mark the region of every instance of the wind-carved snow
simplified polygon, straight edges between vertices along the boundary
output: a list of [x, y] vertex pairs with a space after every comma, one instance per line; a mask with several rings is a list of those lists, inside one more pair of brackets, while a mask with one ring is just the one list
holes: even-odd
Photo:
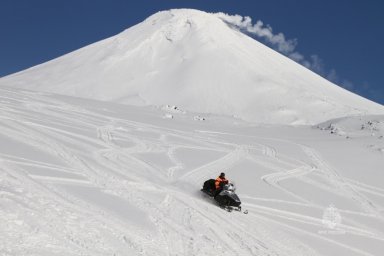
[[[250, 121], [261, 123], [296, 124], [315, 124], [343, 116], [369, 114], [384, 114], [383, 106], [364, 99], [333, 84], [237, 30], [221, 19], [223, 14], [217, 15], [194, 10], [183, 9], [158, 12], [141, 23], [128, 29], [117, 35], [83, 48], [51, 61], [18, 73], [0, 79], [0, 85], [58, 93], [72, 96], [137, 105], [173, 105], [187, 111], [228, 115]], [[172, 118], [169, 114], [164, 118]]]
[[[318, 129], [281, 127], [276, 126], [258, 127], [237, 120], [212, 115], [203, 122], [194, 119], [195, 113], [175, 113], [174, 119], [163, 119], [167, 109], [127, 106], [2, 87], [0, 91], [0, 217], [0, 255], [259, 255], [380, 255], [384, 248], [384, 226], [383, 222], [384, 190], [382, 180], [383, 152], [369, 150], [358, 138], [347, 139]], [[226, 172], [229, 179], [236, 183], [243, 206], [250, 213], [227, 212], [215, 205], [212, 200], [201, 195], [199, 190], [206, 179], [213, 178], [222, 171]], [[331, 204], [342, 219], [324, 226], [325, 215]], [[384, 117], [376, 116], [374, 120], [380, 123]], [[380, 139], [376, 138], [369, 143], [378, 143]]]

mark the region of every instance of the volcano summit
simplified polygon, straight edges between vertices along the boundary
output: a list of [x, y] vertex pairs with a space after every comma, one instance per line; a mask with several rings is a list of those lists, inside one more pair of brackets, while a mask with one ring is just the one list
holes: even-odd
[[0, 85], [22, 88], [119, 103], [138, 105], [176, 105], [188, 111], [236, 116], [247, 121], [274, 124], [314, 124], [334, 118], [353, 115], [384, 114], [384, 108], [380, 105], [363, 98], [341, 88], [250, 37], [222, 19], [223, 14], [218, 15], [190, 9], [175, 9], [154, 14], [141, 23], [128, 29], [117, 35], [88, 46], [48, 62], [0, 79]]

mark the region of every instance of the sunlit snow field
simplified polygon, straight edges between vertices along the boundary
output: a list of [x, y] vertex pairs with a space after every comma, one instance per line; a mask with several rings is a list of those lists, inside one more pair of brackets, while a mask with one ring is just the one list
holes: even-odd
[[[166, 107], [134, 107], [3, 87], [0, 94], [0, 255], [235, 255], [381, 255], [384, 250], [384, 186], [383, 182], [384, 150], [383, 127], [384, 116], [346, 118], [311, 127], [267, 126], [255, 126], [230, 117], [203, 115], [181, 111]], [[236, 185], [238, 194], [249, 213], [227, 212], [202, 195], [199, 190], [206, 179], [214, 178], [223, 170]]]

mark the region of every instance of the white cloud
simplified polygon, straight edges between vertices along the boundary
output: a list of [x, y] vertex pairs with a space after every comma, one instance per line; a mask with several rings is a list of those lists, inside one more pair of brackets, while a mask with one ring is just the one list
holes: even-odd
[[287, 39], [283, 33], [279, 33], [275, 34], [271, 26], [265, 24], [259, 20], [253, 24], [252, 19], [248, 16], [244, 17], [240, 15], [229, 15], [221, 12], [214, 14], [218, 17], [227, 23], [251, 34], [255, 36], [264, 40], [268, 44], [274, 48], [281, 53], [311, 70], [325, 77], [325, 73], [324, 66], [323, 62], [319, 56], [314, 54], [307, 58], [296, 50], [298, 43], [298, 39]]
[[[355, 89], [356, 89], [354, 85], [351, 81], [347, 80], [343, 80], [340, 84], [340, 86], [350, 91], [355, 91]], [[364, 88], [365, 90], [369, 90], [369, 85], [368, 88]]]
[[330, 81], [338, 81], [339, 79], [339, 78], [335, 70], [336, 69], [332, 69], [328, 74], [326, 78]]
[[283, 33], [274, 34], [271, 26], [265, 26], [263, 22], [259, 20], [254, 24], [252, 24], [252, 19], [248, 16], [243, 17], [239, 15], [230, 15], [222, 13], [216, 13], [215, 15], [220, 18], [224, 21], [239, 28], [259, 37], [265, 40], [273, 46], [280, 52], [288, 56], [294, 52], [297, 45], [297, 39], [290, 39], [288, 41]]
[[309, 65], [309, 69], [310, 69], [315, 72], [325, 77], [325, 72], [326, 74], [324, 67], [323, 60], [317, 55], [314, 54], [310, 56]]
[[376, 96], [383, 93], [373, 89], [366, 83], [358, 87], [350, 81], [339, 77], [334, 69], [327, 71], [323, 61], [318, 55], [314, 54], [308, 57], [295, 50], [298, 44], [298, 39], [287, 39], [283, 33], [279, 33], [275, 34], [271, 26], [265, 25], [260, 19], [254, 24], [249, 16], [233, 15], [222, 13], [214, 14], [228, 24], [236, 27], [241, 30], [253, 35], [263, 40], [265, 44], [270, 46], [279, 52], [323, 77], [336, 84], [350, 91], [360, 94], [368, 94], [372, 98], [377, 98]]

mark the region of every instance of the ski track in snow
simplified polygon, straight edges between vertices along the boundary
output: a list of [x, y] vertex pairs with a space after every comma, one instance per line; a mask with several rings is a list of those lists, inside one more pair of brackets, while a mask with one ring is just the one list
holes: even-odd
[[[98, 112], [92, 108], [76, 106], [43, 93], [38, 93], [2, 88], [0, 99], [0, 138], [7, 146], [0, 149], [0, 233], [2, 240], [0, 247], [0, 255], [277, 255], [321, 255], [310, 242], [301, 241], [298, 237], [309, 237], [324, 244], [336, 247], [347, 255], [375, 255], [347, 240], [317, 233], [324, 228], [321, 213], [327, 206], [312, 200], [307, 194], [299, 193], [286, 184], [290, 181], [299, 181], [330, 193], [355, 201], [362, 211], [339, 209], [344, 218], [340, 228], [349, 236], [359, 237], [383, 245], [384, 237], [382, 230], [352, 217], [359, 216], [383, 223], [382, 206], [368, 198], [367, 193], [384, 198], [384, 189], [343, 177], [312, 147], [285, 140], [279, 142], [299, 150], [305, 155], [305, 160], [280, 152], [278, 140], [260, 139], [256, 136], [250, 137], [248, 143], [241, 143], [240, 135], [216, 132], [186, 131], [123, 118]], [[210, 199], [204, 198], [198, 192], [204, 180], [215, 177], [221, 170], [230, 170], [246, 162], [269, 173], [259, 176], [261, 182], [283, 196], [279, 198], [242, 195], [239, 187], [239, 195], [243, 200], [243, 208], [251, 210], [247, 216], [237, 212], [229, 213], [215, 206]], [[182, 155], [194, 150], [208, 150], [218, 155], [215, 159], [208, 155], [192, 168], [179, 157], [193, 157], [193, 153]], [[294, 206], [316, 211], [321, 214], [314, 216], [284, 206]], [[328, 182], [319, 182], [315, 177], [320, 177]]]

